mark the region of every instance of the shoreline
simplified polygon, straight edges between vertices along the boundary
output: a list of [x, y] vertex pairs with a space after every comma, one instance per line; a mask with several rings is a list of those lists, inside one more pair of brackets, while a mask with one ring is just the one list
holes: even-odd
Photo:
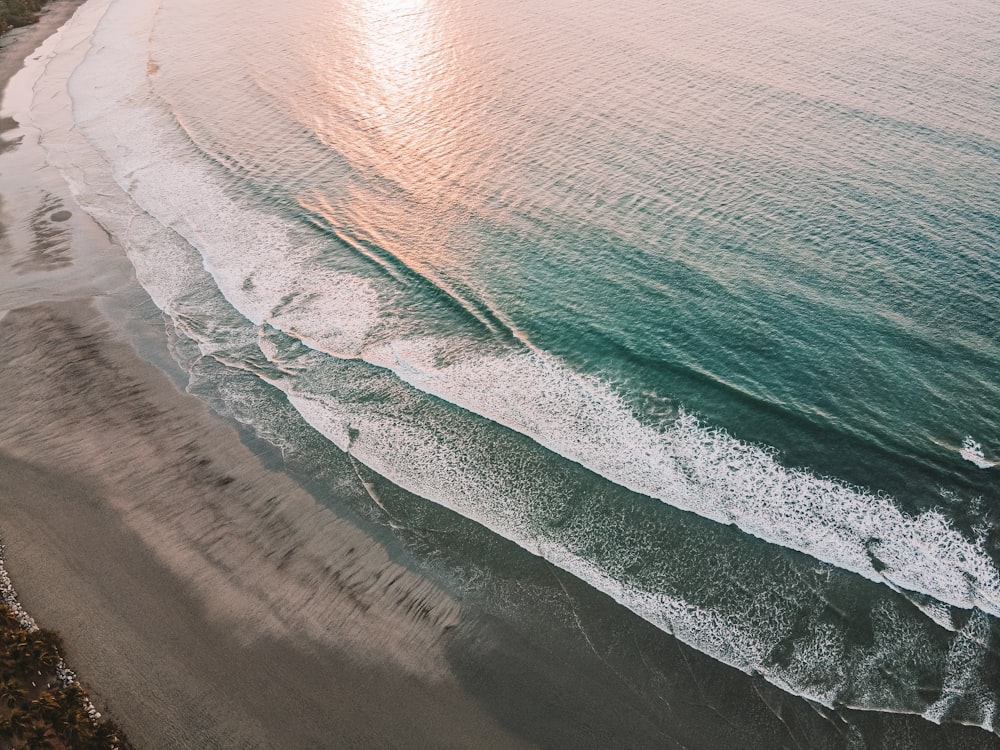
[[[155, 310], [137, 313], [126, 308], [151, 304], [128, 278], [92, 284], [78, 246], [88, 245], [87, 257], [116, 252], [113, 242], [69, 228], [61, 257], [45, 249], [60, 210], [82, 215], [62, 185], [38, 200], [41, 220], [17, 276], [38, 288], [0, 296], [0, 392], [5, 395], [0, 433], [0, 534], [8, 543], [12, 574], [29, 612], [64, 633], [74, 665], [138, 747], [315, 747], [338, 746], [472, 747], [771, 747], [808, 741], [842, 733], [840, 725], [806, 703], [685, 648], [583, 584], [517, 550], [511, 588], [551, 578], [535, 595], [566, 597], [569, 623], [527, 634], [431, 580], [401, 545], [326, 502], [274, 457], [278, 449], [257, 450], [239, 425], [216, 414], [175, 380]], [[859, 717], [856, 724], [924, 734], [913, 746], [941, 747], [939, 729], [916, 717]], [[369, 481], [387, 496], [406, 494], [357, 465], [338, 492], [366, 493]], [[968, 747], [990, 747], [989, 738], [967, 733]], [[47, 7], [72, 12], [77, 0], [55, 0]], [[554, 642], [567, 631], [576, 637], [569, 645]], [[5, 49], [0, 66], [13, 66]]]
[[[83, 215], [51, 169], [26, 181], [24, 161], [3, 170], [3, 260], [10, 278], [0, 288], [0, 336], [6, 349], [0, 384], [5, 400], [0, 442], [0, 534], [6, 547], [6, 572], [13, 580], [20, 605], [40, 624], [57, 627], [67, 643], [68, 659], [88, 686], [94, 703], [109, 707], [137, 747], [248, 747], [321, 746], [334, 730], [346, 744], [379, 745], [521, 747], [523, 743], [498, 725], [450, 678], [441, 640], [463, 619], [460, 605], [423, 577], [392, 561], [376, 540], [324, 507], [286, 475], [265, 467], [233, 428], [131, 348], [165, 348], [163, 331], [139, 331], [138, 342], [124, 338], [150, 321], [111, 320], [107, 315], [143, 298], [134, 279], [90, 280], [85, 266], [102, 237], [59, 222], [59, 213]], [[0, 88], [4, 89], [23, 61], [81, 5], [80, 0], [51, 0], [38, 23], [4, 36], [0, 53]], [[9, 217], [21, 197], [27, 181], [38, 206], [32, 215]], [[22, 134], [2, 150], [19, 152], [33, 136]], [[107, 296], [132, 282], [125, 301]], [[387, 581], [395, 595], [382, 596], [379, 581]], [[159, 350], [145, 353], [158, 362], [170, 357]], [[7, 118], [3, 132], [17, 127]]]
[[[0, 427], [0, 476], [8, 490], [1, 500], [9, 570], [24, 606], [41, 622], [58, 622], [97, 699], [107, 700], [137, 747], [191, 746], [252, 747], [317, 746], [334, 726], [357, 741], [405, 744], [424, 735], [418, 746], [516, 747], [521, 744], [498, 728], [452, 683], [439, 649], [460, 618], [458, 606], [426, 580], [392, 562], [373, 540], [321, 507], [288, 478], [265, 469], [228, 425], [220, 424], [195, 397], [184, 395], [112, 337], [89, 303], [73, 302], [15, 309], [0, 322], [0, 339], [11, 360], [0, 373], [0, 390], [33, 408]], [[382, 704], [387, 687], [399, 711], [386, 723], [370, 707]], [[278, 696], [263, 678], [302, 687]], [[393, 581], [395, 596], [381, 597], [381, 580]], [[414, 621], [415, 602], [431, 614]], [[49, 344], [43, 352], [33, 345], [39, 336]], [[350, 691], [332, 688], [339, 682], [353, 685]], [[267, 672], [248, 666], [264, 662]]]
[[[34, 132], [26, 127], [0, 161], [0, 344], [5, 351], [0, 390], [5, 395], [0, 431], [0, 534], [7, 545], [7, 567], [23, 605], [39, 623], [59, 629], [67, 648], [67, 660], [87, 683], [92, 700], [120, 724], [136, 747], [561, 747], [605, 747], [616, 735], [636, 746], [662, 746], [664, 729], [630, 704], [631, 685], [607, 682], [607, 665], [585, 667], [587, 691], [577, 683], [582, 669], [500, 621], [458, 600], [425, 575], [391, 533], [338, 508], [336, 492], [368, 497], [364, 481], [353, 473], [340, 487], [324, 489], [325, 505], [288, 474], [278, 451], [183, 390], [187, 380], [169, 355], [163, 323], [113, 239], [77, 206], [61, 176], [46, 164]], [[27, 56], [77, 8], [76, 0], [54, 0], [41, 24], [20, 35], [1, 58], [8, 79]], [[568, 720], [576, 716], [600, 716], [599, 727]]]
[[[51, 667], [51, 679], [55, 680], [55, 686], [42, 694], [53, 706], [58, 705], [63, 714], [53, 714], [49, 711], [39, 715], [25, 705], [19, 706], [48, 728], [49, 736], [55, 737], [61, 729], [72, 732], [92, 732], [100, 728], [106, 731], [103, 736], [110, 747], [132, 747], [118, 728], [103, 717], [90, 699], [85, 687], [65, 661], [65, 650], [58, 636], [40, 627], [30, 613], [22, 606], [7, 569], [6, 560], [6, 547], [0, 527], [0, 607], [5, 607], [2, 636], [9, 634], [8, 628], [20, 628], [22, 633], [55, 639], [57, 660]], [[11, 78], [23, 65], [26, 57], [65, 22], [85, 0], [53, 0], [47, 3], [43, 0], [36, 19], [29, 23], [4, 29], [0, 34], [0, 95], [5, 90]], [[86, 719], [74, 729], [64, 727], [64, 718], [81, 709]], [[0, 136], [17, 125], [10, 118], [0, 119]], [[27, 698], [36, 691], [28, 685], [27, 677], [22, 679]], [[12, 146], [6, 141], [0, 141], [0, 154]], [[4, 310], [0, 320], [7, 314]]]

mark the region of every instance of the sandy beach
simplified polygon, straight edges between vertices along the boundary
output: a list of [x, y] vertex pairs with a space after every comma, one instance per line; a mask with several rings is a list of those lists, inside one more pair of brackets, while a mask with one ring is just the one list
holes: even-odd
[[[288, 478], [265, 469], [229, 427], [212, 418], [198, 401], [175, 392], [167, 379], [107, 337], [97, 315], [83, 302], [15, 310], [0, 325], [6, 360], [0, 382], [7, 403], [29, 407], [15, 417], [8, 408], [0, 438], [4, 538], [9, 548], [9, 567], [25, 606], [41, 621], [59, 623], [100, 704], [105, 699], [142, 747], [301, 747], [322, 746], [335, 726], [345, 746], [518, 746], [450, 682], [440, 652], [442, 638], [461, 621], [460, 607], [428, 582], [392, 562], [371, 539], [322, 508]], [[391, 722], [379, 721], [387, 701], [393, 705]]]
[[[518, 747], [524, 744], [499, 726], [450, 677], [442, 653], [448, 633], [463, 621], [460, 605], [430, 582], [393, 561], [375, 540], [323, 507], [287, 476], [267, 469], [233, 429], [133, 352], [87, 298], [11, 310], [0, 322], [4, 353], [0, 376], [3, 416], [0, 432], [0, 533], [7, 548], [7, 566], [23, 603], [41, 624], [59, 629], [68, 644], [68, 657], [91, 689], [95, 702], [120, 718], [138, 747]], [[25, 242], [17, 225], [4, 227], [5, 289], [0, 304], [6, 311], [34, 298], [72, 297], [88, 271], [74, 268], [74, 246], [94, 237], [69, 238], [70, 198], [47, 193], [28, 223]], [[39, 23], [5, 36], [0, 61], [2, 88], [32, 50], [69, 17], [79, 2], [50, 2]], [[5, 207], [22, 210], [11, 184], [25, 181], [17, 162], [6, 175]]]
[[[9, 572], [25, 609], [43, 626], [62, 633], [67, 661], [91, 691], [94, 703], [123, 727], [136, 748], [692, 748], [991, 747], [995, 738], [979, 729], [951, 727], [948, 732], [918, 717], [829, 711], [688, 648], [587, 585], [468, 521], [453, 521], [453, 536], [409, 545], [392, 531], [392, 510], [408, 508], [413, 517], [451, 513], [406, 493], [346, 456], [340, 483], [318, 489], [284, 463], [281, 452], [187, 391], [187, 376], [171, 359], [161, 319], [114, 240], [76, 205], [60, 175], [45, 163], [36, 135], [5, 119], [1, 128], [16, 135], [0, 152], [0, 532]], [[0, 45], [0, 90], [35, 47], [71, 15], [79, 0], [54, 0], [37, 24], [5, 37]], [[499, 558], [509, 565], [461, 588], [420, 559], [419, 549], [435, 542], [468, 548], [473, 579]], [[355, 511], [366, 502], [381, 506], [368, 517]], [[464, 597], [499, 581], [504, 590]], [[545, 615], [534, 612], [532, 602], [544, 602]]]

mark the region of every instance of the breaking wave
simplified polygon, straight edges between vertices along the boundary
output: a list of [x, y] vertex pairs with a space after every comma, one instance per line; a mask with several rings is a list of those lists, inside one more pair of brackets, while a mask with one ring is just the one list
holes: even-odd
[[[141, 283], [178, 333], [197, 344], [202, 355], [244, 370], [279, 389], [318, 432], [397, 484], [465, 515], [599, 588], [644, 618], [713, 657], [821, 703], [904, 710], [992, 727], [997, 699], [983, 672], [992, 646], [988, 615], [1000, 615], [1000, 577], [980, 542], [964, 537], [937, 511], [906, 515], [891, 498], [779, 464], [768, 449], [745, 443], [686, 414], [664, 424], [646, 422], [608, 383], [574, 371], [552, 355], [511, 344], [418, 335], [398, 337], [384, 309], [398, 292], [369, 278], [317, 265], [325, 238], [277, 215], [241, 204], [150, 89], [146, 61], [156, 4], [90, 0], [26, 74], [37, 76], [31, 118], [43, 131], [51, 161], [62, 170], [81, 204], [123, 243]], [[738, 587], [714, 581], [716, 596], [702, 600], [677, 576], [633, 573], [648, 550], [662, 550], [656, 537], [686, 523], [677, 515], [642, 528], [623, 526], [613, 503], [594, 501], [592, 517], [553, 504], [562, 489], [539, 468], [545, 448], [619, 486], [823, 563], [794, 577], [742, 581]], [[883, 585], [864, 588], [874, 604], [869, 613], [873, 636], [863, 648], [851, 643], [839, 622], [824, 615], [822, 603], [803, 616], [800, 608], [825, 580], [844, 588], [861, 585], [850, 573]], [[931, 701], [915, 694], [906, 674], [890, 679], [880, 668], [887, 661], [938, 676], [941, 687]], [[739, 556], [750, 559], [745, 544], [729, 536], [731, 547], [718, 552], [732, 580], [741, 580]], [[915, 616], [897, 590], [926, 597]], [[970, 438], [962, 456], [986, 459]], [[69, 77], [72, 107], [60, 91]], [[949, 607], [979, 610], [957, 618]], [[782, 555], [783, 565], [809, 566]], [[611, 555], [605, 547], [627, 545]]]

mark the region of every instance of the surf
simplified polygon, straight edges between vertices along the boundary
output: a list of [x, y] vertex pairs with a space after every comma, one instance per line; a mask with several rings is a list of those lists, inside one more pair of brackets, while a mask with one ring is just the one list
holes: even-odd
[[[121, 30], [152, 28], [155, 4], [88, 4], [87, 20], [96, 26], [89, 52], [73, 28], [65, 33], [66, 52], [78, 46], [71, 80], [72, 104], [38, 95], [32, 115], [47, 134], [46, 146], [84, 206], [121, 240], [140, 280], [177, 334], [195, 346], [202, 360], [240, 369], [283, 393], [305, 422], [350, 455], [408, 490], [450, 508], [590, 583], [639, 615], [704, 652], [746, 671], [760, 671], [772, 683], [830, 706], [849, 699], [867, 707], [893, 709], [901, 701], [873, 668], [883, 657], [902, 663], [930, 652], [929, 669], [955, 683], [941, 656], [957, 651], [952, 662], [978, 694], [990, 696], [981, 676], [990, 646], [988, 636], [967, 659], [970, 630], [944, 614], [913, 619], [892, 591], [897, 588], [927, 595], [945, 605], [997, 615], [1000, 599], [996, 567], [979, 542], [962, 536], [940, 512], [905, 515], [891, 498], [782, 466], [771, 452], [703, 424], [691, 414], [652, 424], [633, 412], [611, 383], [574, 371], [558, 358], [511, 344], [420, 335], [397, 336], [385, 315], [386, 299], [399, 294], [366, 277], [310, 265], [328, 240], [257, 206], [242, 205], [147, 85], [148, 34]], [[851, 573], [879, 584], [875, 652], [854, 652], [836, 627], [817, 621], [801, 644], [788, 640], [797, 596], [778, 597], [773, 626], [755, 624], [742, 608], [767, 590], [743, 581], [753, 597], [721, 583], [717, 602], [690, 600], [695, 594], [674, 581], [660, 588], [630, 576], [627, 557], [641, 557], [643, 545], [609, 558], [599, 551], [611, 534], [652, 544], [638, 529], [602, 525], [616, 514], [615, 505], [599, 504], [592, 520], [555, 514], [549, 503], [562, 490], [546, 478], [547, 450], [575, 464], [567, 476], [585, 469], [611, 482], [608, 492], [630, 490], [664, 505], [662, 512], [631, 499], [664, 530], [686, 510], [720, 528], [692, 519], [700, 535], [722, 533], [733, 550], [720, 553], [734, 574], [755, 549], [724, 526], [813, 558], [818, 575], [852, 587]], [[906, 710], [989, 725], [995, 710], [986, 698], [979, 713], [942, 696], [933, 711], [911, 696], [902, 701]], [[492, 463], [482, 446], [496, 445], [500, 464], [511, 456], [536, 469], [526, 474]], [[811, 565], [783, 552], [781, 558], [798, 571]], [[59, 89], [42, 71], [38, 92]], [[818, 665], [833, 675], [826, 683], [813, 681]], [[984, 616], [973, 612], [969, 620], [980, 633]]]
[[[277, 214], [240, 205], [221, 176], [204, 168], [205, 161], [149, 87], [145, 64], [102, 71], [94, 57], [74, 75], [74, 91], [82, 89], [81, 71], [90, 68], [99, 96], [78, 97], [74, 110], [78, 125], [108, 158], [117, 184], [150, 217], [195, 249], [228, 304], [254, 326], [269, 325], [332, 357], [359, 359], [387, 370], [412, 387], [529, 437], [540, 445], [628, 489], [720, 523], [733, 524], [747, 533], [879, 582], [932, 597], [948, 605], [1000, 615], [1000, 578], [995, 565], [978, 540], [966, 538], [937, 510], [907, 515], [892, 498], [781, 465], [768, 448], [743, 442], [685, 412], [673, 421], [647, 423], [630, 409], [611, 384], [573, 370], [553, 356], [489, 340], [419, 335], [420, 321], [405, 322], [415, 332], [399, 337], [398, 317], [385, 314], [389, 303], [407, 291], [314, 263], [328, 241], [323, 234], [307, 231]], [[166, 312], [176, 315], [179, 300], [190, 299], [183, 277], [169, 290], [161, 276], [176, 276], [178, 266], [160, 263], [139, 278]], [[119, 86], [148, 101], [144, 107], [121, 110]], [[135, 61], [149, 55], [140, 39]], [[129, 143], [128, 155], [118, 153], [117, 143]], [[112, 120], [106, 112], [118, 110], [120, 116]]]

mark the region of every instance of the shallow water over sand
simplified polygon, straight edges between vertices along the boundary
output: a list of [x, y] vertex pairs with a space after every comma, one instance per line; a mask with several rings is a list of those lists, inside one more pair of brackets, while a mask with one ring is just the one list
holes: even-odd
[[[320, 484], [332, 481], [318, 456], [337, 447], [357, 471], [368, 470], [540, 556], [705, 654], [813, 701], [995, 727], [1000, 580], [997, 571], [996, 477], [1000, 357], [996, 329], [1000, 127], [982, 71], [999, 29], [978, 4], [786, 8], [775, 1], [744, 10], [706, 1], [696, 8], [636, 2], [628, 6], [427, 2], [214, 6], [168, 1], [89, 6], [38, 83], [32, 114], [82, 205], [123, 244], [138, 278], [165, 316], [174, 355], [191, 376], [192, 389], [281, 449]], [[58, 89], [69, 74], [72, 107]]]

